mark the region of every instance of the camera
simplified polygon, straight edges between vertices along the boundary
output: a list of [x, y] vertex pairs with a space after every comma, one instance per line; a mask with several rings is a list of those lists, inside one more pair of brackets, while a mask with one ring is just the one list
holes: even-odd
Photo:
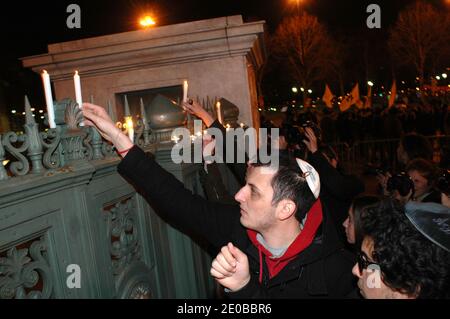
[[447, 194], [445, 195], [450, 195], [450, 170], [448, 169], [446, 170], [444, 170], [440, 176], [438, 178], [436, 184], [436, 188], [442, 193]]
[[280, 136], [281, 135], [285, 136], [287, 143], [292, 146], [295, 145], [299, 145], [301, 148], [304, 145], [303, 140], [308, 140], [305, 129], [308, 127], [312, 128], [313, 131], [317, 139], [317, 144], [320, 145], [321, 135], [321, 131], [317, 124], [313, 122], [308, 120], [303, 123], [304, 124], [298, 125], [283, 125]]
[[321, 140], [321, 131], [317, 124], [314, 122], [309, 120], [301, 124], [301, 125], [299, 129], [303, 141], [304, 139], [308, 140], [307, 136], [306, 135], [306, 128], [308, 128], [308, 127], [312, 129], [315, 135], [317, 140], [317, 144], [319, 145]]
[[404, 172], [402, 172], [394, 175], [388, 179], [387, 184], [387, 190], [390, 194], [391, 193], [396, 190], [402, 197], [407, 196], [410, 192], [414, 193], [414, 184], [410, 177]]

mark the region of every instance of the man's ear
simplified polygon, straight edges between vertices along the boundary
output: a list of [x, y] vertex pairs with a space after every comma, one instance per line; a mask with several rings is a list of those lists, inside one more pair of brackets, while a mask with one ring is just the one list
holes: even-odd
[[278, 203], [277, 212], [277, 217], [281, 220], [285, 220], [289, 218], [294, 214], [295, 214], [297, 208], [295, 203], [292, 200], [288, 199], [283, 199]]

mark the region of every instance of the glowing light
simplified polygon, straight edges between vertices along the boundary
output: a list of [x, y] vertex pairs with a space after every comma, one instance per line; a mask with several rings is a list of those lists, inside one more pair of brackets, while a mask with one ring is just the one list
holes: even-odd
[[11, 110], [12, 115], [13, 114], [16, 114], [17, 111], [15, 110]]
[[303, 93], [305, 90], [302, 86], [300, 89]]
[[367, 84], [372, 87], [374, 84], [372, 81], [368, 81]]
[[6, 166], [9, 162], [11, 160], [5, 160], [2, 162], [3, 166]]
[[41, 113], [45, 112], [43, 110], [39, 110], [39, 113], [43, 114]]
[[442, 78], [446, 79], [447, 78], [447, 74], [445, 73], [444, 73], [440, 76], [442, 76]]
[[178, 143], [180, 139], [178, 136], [172, 136], [171, 140], [175, 142], [176, 143]]
[[436, 79], [439, 80], [442, 78], [440, 76], [436, 76]]
[[308, 93], [311, 94], [312, 92], [312, 90], [310, 89], [308, 89]]
[[292, 92], [297, 93], [298, 91], [297, 87], [292, 87]]
[[148, 27], [152, 26], [156, 24], [155, 20], [151, 17], [151, 16], [147, 15], [142, 18], [141, 18], [139, 22], [142, 27]]

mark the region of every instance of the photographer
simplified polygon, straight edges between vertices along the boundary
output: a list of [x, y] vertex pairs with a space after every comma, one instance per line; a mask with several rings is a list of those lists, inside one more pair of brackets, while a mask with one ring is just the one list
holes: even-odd
[[337, 226], [336, 227], [341, 234], [343, 239], [346, 237], [341, 226], [347, 217], [349, 208], [354, 197], [363, 192], [365, 187], [362, 181], [355, 176], [342, 174], [338, 169], [338, 160], [337, 156], [331, 147], [327, 146], [318, 146], [318, 140], [312, 127], [305, 127], [305, 138], [303, 141], [309, 151], [308, 156], [308, 161], [318, 172], [320, 176], [321, 186], [321, 191], [320, 196], [325, 204], [333, 211], [332, 215]]
[[435, 188], [437, 173], [436, 168], [432, 162], [420, 158], [410, 161], [406, 167], [406, 171], [398, 174], [392, 175], [390, 173], [380, 174], [378, 178], [384, 194], [385, 195], [398, 200], [403, 203], [405, 203], [411, 200], [421, 202], [430, 202], [441, 203], [441, 193]]
[[410, 161], [406, 168], [406, 170], [411, 179], [414, 184], [414, 191], [413, 200], [420, 202], [430, 202], [441, 203], [441, 196], [440, 192], [436, 190], [434, 186], [436, 182], [437, 176], [437, 169], [433, 163], [424, 159], [417, 159]]

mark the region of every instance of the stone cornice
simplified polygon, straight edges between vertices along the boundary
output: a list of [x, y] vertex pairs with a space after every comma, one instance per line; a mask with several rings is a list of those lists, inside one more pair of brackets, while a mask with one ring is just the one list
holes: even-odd
[[266, 55], [263, 38], [264, 32], [264, 21], [243, 23], [241, 16], [226, 17], [160, 27], [153, 29], [128, 32], [49, 45], [47, 54], [22, 58], [23, 66], [32, 69], [36, 72], [40, 72], [45, 69], [52, 74], [52, 80], [62, 80], [71, 78], [75, 69], [82, 73], [84, 77], [136, 69], [156, 67], [164, 65], [187, 63], [209, 59], [215, 59], [228, 56], [248, 56], [250, 61], [258, 69]]

